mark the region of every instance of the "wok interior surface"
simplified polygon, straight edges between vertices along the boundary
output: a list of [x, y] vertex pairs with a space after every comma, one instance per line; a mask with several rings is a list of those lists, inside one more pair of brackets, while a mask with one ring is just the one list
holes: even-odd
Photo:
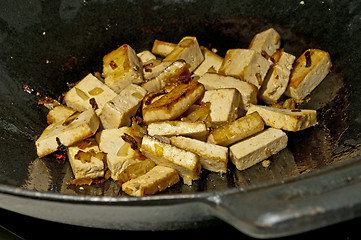
[[361, 105], [360, 96], [360, 43], [361, 38], [360, 23], [361, 4], [354, 1], [324, 1], [320, 2], [302, 1], [244, 1], [111, 1], [35, 1], [30, 2], [16, 1], [1, 1], [2, 9], [0, 13], [0, 185], [43, 192], [51, 192], [72, 195], [121, 196], [118, 185], [112, 180], [90, 186], [73, 186], [65, 184], [74, 178], [69, 163], [61, 163], [51, 158], [37, 159], [34, 142], [35, 136], [39, 136], [46, 126], [46, 110], [37, 104], [38, 96], [26, 93], [21, 86], [24, 82], [42, 95], [58, 96], [67, 89], [66, 82], [77, 82], [90, 72], [102, 71], [102, 56], [125, 43], [130, 44], [137, 52], [151, 48], [153, 41], [157, 39], [176, 43], [185, 35], [197, 36], [200, 45], [217, 48], [222, 57], [228, 48], [247, 48], [254, 35], [273, 26], [282, 35], [284, 50], [297, 56], [309, 48], [319, 48], [330, 52], [333, 63], [332, 71], [310, 96], [310, 101], [301, 104], [301, 108], [318, 109], [318, 125], [304, 131], [294, 133], [288, 132], [289, 140], [288, 148], [271, 157], [271, 165], [266, 168], [260, 164], [241, 172], [230, 163], [228, 174], [219, 174], [203, 171], [201, 178], [190, 187], [179, 183], [161, 194], [192, 194], [240, 187], [245, 188], [259, 184], [284, 180], [347, 161], [360, 155], [360, 138], [361, 116], [359, 109]]

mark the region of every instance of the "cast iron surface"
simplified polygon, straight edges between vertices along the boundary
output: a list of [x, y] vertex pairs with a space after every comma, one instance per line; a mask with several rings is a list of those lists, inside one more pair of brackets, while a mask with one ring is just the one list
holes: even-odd
[[[246, 198], [257, 190], [258, 199], [276, 186], [284, 190], [296, 181], [300, 196], [309, 196], [302, 186], [312, 188], [320, 182], [316, 195], [322, 197], [325, 183], [321, 179], [332, 179], [337, 176], [342, 180], [328, 183], [337, 188], [352, 174], [352, 179], [357, 179], [357, 172], [348, 172], [347, 168], [356, 169], [360, 152], [361, 104], [359, 83], [361, 63], [360, 50], [361, 30], [361, 4], [355, 1], [186, 1], [27, 1], [0, 1], [0, 191], [21, 196], [52, 199], [57, 201], [100, 202], [108, 201], [122, 203], [129, 202], [145, 205], [153, 199], [164, 200], [197, 199], [209, 201], [217, 207], [220, 200], [237, 213], [242, 212], [245, 206], [226, 204], [226, 197]], [[320, 48], [329, 51], [334, 65], [330, 74], [310, 96], [310, 101], [300, 107], [318, 109], [319, 125], [298, 133], [289, 133], [289, 146], [283, 151], [272, 157], [272, 164], [267, 168], [257, 165], [245, 171], [240, 172], [230, 165], [227, 174], [221, 175], [204, 171], [200, 179], [190, 187], [178, 184], [158, 196], [135, 200], [119, 193], [119, 187], [112, 181], [90, 186], [78, 187], [65, 184], [73, 178], [69, 163], [62, 164], [51, 158], [37, 159], [33, 139], [40, 134], [46, 125], [45, 119], [47, 111], [36, 103], [39, 97], [25, 93], [21, 85], [25, 83], [42, 95], [57, 96], [68, 89], [65, 83], [79, 81], [89, 72], [101, 71], [102, 56], [124, 43], [128, 43], [137, 51], [150, 49], [155, 38], [176, 43], [185, 35], [192, 35], [197, 37], [201, 45], [215, 47], [222, 56], [228, 48], [247, 48], [253, 35], [272, 26], [282, 35], [284, 50], [298, 56], [307, 48]], [[216, 213], [221, 219], [234, 221], [220, 211]], [[281, 200], [284, 204], [294, 199], [285, 197]], [[313, 179], [312, 185], [307, 185], [305, 179]], [[341, 172], [338, 166], [340, 162], [345, 170]], [[348, 181], [356, 186], [357, 181]], [[338, 220], [353, 217], [348, 215]], [[245, 216], [235, 214], [239, 219]], [[239, 199], [234, 202], [242, 203]]]

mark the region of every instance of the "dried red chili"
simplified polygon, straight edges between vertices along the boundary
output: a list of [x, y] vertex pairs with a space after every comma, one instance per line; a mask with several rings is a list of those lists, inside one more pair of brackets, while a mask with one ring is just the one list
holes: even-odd
[[90, 97], [89, 102], [94, 110], [97, 110], [98, 108], [98, 104], [96, 102], [95, 98], [91, 98]]
[[311, 66], [311, 54], [310, 50], [309, 50], [305, 52], [306, 64], [305, 68], [306, 67], [307, 68]]
[[136, 150], [138, 147], [138, 142], [131, 136], [126, 133], [123, 133], [125, 134], [121, 136], [124, 141], [129, 143], [131, 144], [131, 148], [134, 150]]

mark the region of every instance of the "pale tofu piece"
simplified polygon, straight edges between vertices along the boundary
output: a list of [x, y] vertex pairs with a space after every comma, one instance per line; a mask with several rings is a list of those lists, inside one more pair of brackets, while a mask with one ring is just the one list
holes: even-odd
[[[181, 59], [175, 61], [171, 64], [163, 69], [155, 78], [151, 79], [150, 79], [142, 84], [142, 87], [148, 91], [146, 92], [152, 92], [157, 91], [164, 88], [164, 87], [168, 85], [177, 83], [182, 82], [186, 83], [190, 81], [191, 77], [191, 74], [185, 61]], [[161, 66], [165, 66], [163, 62]]]
[[154, 54], [166, 57], [167, 56], [172, 52], [177, 45], [178, 44], [163, 41], [157, 40], [155, 40], [153, 44], [152, 50], [151, 50], [153, 54]]
[[154, 122], [149, 124], [147, 129], [150, 136], [158, 135], [165, 136], [186, 136], [194, 138], [205, 141], [208, 135], [208, 130], [206, 124], [203, 122], [176, 121], [162, 121], [160, 122]]
[[[288, 86], [284, 94], [297, 100], [301, 100], [305, 98], [310, 92], [318, 86], [327, 75], [331, 69], [332, 65], [331, 59], [329, 53], [322, 50], [316, 49], [308, 49], [295, 61]], [[309, 53], [310, 59], [308, 65], [306, 62], [306, 57]]]
[[179, 136], [175, 136], [170, 138], [171, 144], [179, 148], [192, 152], [196, 154], [200, 157], [201, 166], [209, 171], [227, 173], [228, 153], [228, 148], [226, 147], [204, 142], [199, 140], [194, 139], [187, 137]]
[[255, 50], [256, 52], [260, 53], [265, 52], [268, 56], [272, 56], [280, 47], [281, 41], [281, 37], [278, 32], [275, 29], [271, 28], [267, 30], [260, 33], [256, 34], [250, 44], [249, 49]]
[[148, 50], [144, 50], [144, 51], [137, 53], [137, 57], [138, 56], [140, 60], [143, 64], [156, 59], [156, 56], [153, 54]]
[[223, 62], [218, 72], [221, 74], [233, 76], [241, 79], [247, 82], [254, 84], [259, 90], [267, 73], [270, 67], [270, 62], [259, 53], [254, 50], [250, 49], [229, 49], [227, 52]]
[[109, 129], [105, 129], [101, 131], [96, 134], [96, 139], [99, 145], [100, 150], [108, 154], [110, 154], [125, 157], [131, 157], [135, 156], [136, 152], [135, 150], [131, 148], [131, 144], [125, 141], [122, 137], [126, 134], [130, 135], [131, 136], [136, 140], [141, 141], [135, 135], [133, 129], [130, 127], [120, 127], [122, 128]]
[[137, 178], [131, 180], [127, 182], [122, 185], [122, 190], [129, 195], [137, 197], [152, 195], [158, 193], [175, 184], [180, 181], [177, 171], [171, 168], [162, 166], [156, 166], [145, 174]]
[[88, 178], [92, 179], [105, 176], [104, 175], [105, 166], [102, 158], [105, 158], [105, 154], [101, 153], [95, 140], [96, 139], [87, 139], [74, 145], [68, 147], [67, 152], [68, 157], [75, 179]]
[[143, 120], [148, 123], [149, 122], [161, 121], [166, 120], [174, 120], [186, 111], [197, 99], [201, 97], [204, 92], [204, 86], [197, 82], [192, 82], [188, 84], [180, 84], [176, 87], [162, 96], [162, 97], [148, 105], [144, 104], [142, 110], [143, 116]]
[[275, 61], [275, 65], [272, 66], [267, 74], [259, 92], [259, 97], [264, 103], [269, 104], [275, 104], [285, 91], [287, 87], [289, 81], [293, 63], [295, 60], [295, 56], [292, 55], [281, 50], [279, 50], [272, 56]]
[[146, 94], [146, 90], [140, 86], [134, 84], [130, 84], [125, 88], [115, 97], [110, 101], [106, 103], [101, 114], [100, 113], [100, 118], [102, 125], [105, 129], [112, 128], [118, 128], [124, 126], [129, 126], [131, 122], [131, 118], [135, 115], [137, 111], [140, 106], [143, 99]]
[[63, 121], [71, 115], [75, 113], [76, 111], [70, 108], [63, 105], [59, 105], [50, 110], [48, 114], [47, 115], [47, 122], [48, 124], [52, 124], [56, 122]]
[[316, 110], [300, 109], [283, 109], [274, 107], [257, 105], [252, 105], [249, 109], [247, 113], [248, 114], [256, 111], [261, 116], [265, 123], [265, 125], [281, 129], [288, 131], [297, 131], [305, 129], [313, 126], [317, 124], [317, 114]]
[[253, 135], [259, 132], [264, 130], [264, 123], [261, 117], [256, 111], [227, 124], [215, 129], [211, 131], [208, 137], [207, 142], [224, 146], [228, 146], [234, 143]]
[[92, 74], [88, 74], [88, 75], [67, 92], [64, 97], [64, 100], [67, 106], [77, 111], [81, 112], [86, 110], [92, 108], [92, 104], [90, 102], [93, 97], [97, 106], [96, 113], [99, 115], [101, 112], [106, 102], [107, 102], [114, 98], [117, 94], [106, 85], [94, 76]]
[[283, 149], [287, 147], [288, 137], [282, 130], [273, 128], [269, 128], [253, 136], [246, 139], [235, 144], [230, 147], [230, 158], [232, 162], [238, 170], [244, 170], [268, 158], [277, 153]]
[[126, 87], [132, 83], [135, 84], [139, 84], [143, 82], [143, 68], [142, 63], [134, 50], [129, 45], [125, 44], [116, 49], [103, 57], [103, 71], [105, 82], [109, 87], [117, 93], [119, 93]]
[[219, 69], [224, 59], [217, 54], [213, 52], [202, 46], [200, 48], [204, 56], [204, 61], [194, 70], [194, 74], [201, 76], [207, 72], [211, 69], [213, 71], [218, 72]]
[[191, 152], [181, 149], [159, 140], [151, 136], [145, 135], [142, 140], [140, 150], [143, 155], [152, 160], [158, 165], [169, 167], [176, 169], [179, 174], [183, 179], [186, 184], [191, 184], [191, 180], [197, 180], [201, 172], [201, 165], [199, 160], [199, 156]]
[[76, 113], [67, 118], [66, 120], [54, 123], [50, 125], [45, 129], [41, 135], [36, 141], [37, 153], [39, 157], [43, 157], [58, 150], [59, 144], [58, 142], [65, 146], [69, 146], [87, 138], [95, 134], [99, 126], [99, 121], [98, 117], [93, 109], [89, 109], [81, 113]]
[[241, 100], [241, 96], [236, 88], [225, 88], [221, 89], [211, 90], [205, 91], [204, 97], [202, 98], [202, 102], [210, 102], [211, 104], [210, 109], [211, 127], [214, 128], [221, 126], [229, 122], [231, 122], [238, 118], [238, 110]]
[[146, 173], [154, 167], [156, 166], [154, 162], [152, 160], [148, 159], [142, 159], [144, 160], [136, 159], [138, 160], [136, 163], [128, 165], [127, 167], [122, 169], [118, 176], [118, 185], [120, 186], [124, 183], [130, 180], [138, 177], [145, 174]]
[[206, 73], [197, 81], [204, 85], [206, 90], [210, 90], [226, 88], [234, 88], [238, 90], [241, 95], [241, 101], [239, 107], [240, 109], [247, 110], [251, 104], [257, 104], [257, 98], [258, 90], [256, 86], [250, 83], [246, 82], [234, 77], [230, 76], [221, 75], [216, 73]]
[[170, 64], [176, 60], [181, 59], [185, 60], [188, 65], [189, 63], [189, 68], [190, 72], [192, 72], [203, 62], [204, 58], [204, 57], [200, 48], [197, 40], [196, 37], [186, 36], [180, 41], [170, 54], [166, 56], [163, 60], [163, 62], [168, 63]]
[[157, 59], [155, 60], [151, 60], [143, 64], [143, 68], [144, 82], [143, 84], [148, 82], [159, 76], [168, 66], [169, 65], [160, 61], [162, 60]]

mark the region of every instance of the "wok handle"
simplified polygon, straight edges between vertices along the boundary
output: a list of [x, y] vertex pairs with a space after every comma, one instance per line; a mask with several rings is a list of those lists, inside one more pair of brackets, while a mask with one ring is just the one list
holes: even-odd
[[361, 215], [361, 162], [359, 159], [351, 164], [341, 166], [337, 168], [333, 167], [316, 172], [307, 174], [297, 178], [291, 179], [285, 183], [261, 186], [260, 188], [245, 192], [240, 189], [234, 192], [222, 195], [211, 196], [207, 199], [211, 205], [215, 216], [219, 218], [243, 232], [253, 237], [263, 238], [287, 236], [319, 228], [357, 217]]

